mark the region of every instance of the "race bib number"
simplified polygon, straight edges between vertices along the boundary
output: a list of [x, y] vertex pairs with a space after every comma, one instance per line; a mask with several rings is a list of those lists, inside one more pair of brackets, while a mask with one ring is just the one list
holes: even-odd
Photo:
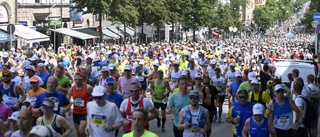
[[59, 105], [59, 102], [55, 102], [54, 105], [54, 111], [58, 111], [59, 106], [58, 108]]
[[139, 81], [144, 81], [144, 77], [143, 76], [139, 76]]
[[84, 99], [82, 98], [75, 98], [74, 101], [75, 106], [85, 107], [84, 106]]
[[190, 130], [192, 133], [198, 133], [200, 131], [200, 127], [191, 127]]
[[106, 117], [105, 116], [92, 114], [92, 116], [91, 120], [93, 124], [101, 125], [105, 125], [106, 121]]
[[289, 116], [280, 116], [277, 121], [277, 124], [283, 126], [288, 126], [289, 124]]

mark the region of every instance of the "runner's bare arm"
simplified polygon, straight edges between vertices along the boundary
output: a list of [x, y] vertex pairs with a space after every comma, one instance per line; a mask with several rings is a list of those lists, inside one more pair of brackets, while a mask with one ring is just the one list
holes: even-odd
[[20, 95], [21, 97], [17, 104], [14, 105], [15, 108], [19, 108], [17, 107], [20, 106], [26, 98], [26, 96], [22, 89], [20, 85], [16, 84], [15, 83], [14, 90], [14, 91], [16, 95]]
[[64, 130], [65, 128], [65, 131], [61, 137], [67, 137], [72, 133], [73, 129], [73, 127], [67, 122], [65, 118], [61, 116], [57, 116], [59, 124], [60, 124], [60, 128], [61, 126]]
[[276, 133], [273, 122], [274, 121], [268, 120], [268, 125], [269, 131], [271, 135], [271, 137], [276, 137]]
[[71, 87], [68, 91], [66, 96], [69, 101], [72, 95], [72, 89]]
[[158, 115], [158, 113], [155, 108], [152, 108], [150, 111], [151, 114], [150, 114], [148, 118], [150, 120], [148, 121], [155, 119]]
[[248, 118], [245, 122], [242, 132], [242, 137], [247, 137], [247, 133], [249, 132], [250, 128], [250, 118]]
[[206, 97], [204, 100], [204, 104], [205, 103], [208, 105], [212, 104], [211, 103], [211, 96], [210, 91], [208, 87], [205, 87], [205, 91]]

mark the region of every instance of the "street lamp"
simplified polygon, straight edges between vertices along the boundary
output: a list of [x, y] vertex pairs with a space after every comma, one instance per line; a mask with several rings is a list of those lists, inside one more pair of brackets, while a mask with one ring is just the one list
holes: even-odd
[[317, 54], [318, 50], [317, 52], [318, 47], [318, 43], [317, 34], [317, 30], [316, 32], [317, 26], [320, 24], [316, 21], [312, 21], [314, 22], [311, 22], [312, 27], [315, 28], [315, 54]]

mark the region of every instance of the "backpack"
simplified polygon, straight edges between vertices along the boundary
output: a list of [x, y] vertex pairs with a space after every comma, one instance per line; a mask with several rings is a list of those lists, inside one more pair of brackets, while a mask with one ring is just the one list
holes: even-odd
[[300, 98], [302, 98], [306, 104], [306, 108], [305, 108], [306, 110], [304, 120], [303, 118], [303, 123], [306, 129], [307, 127], [307, 129], [311, 128], [311, 122], [315, 120], [316, 116], [316, 112], [314, 106], [312, 105], [311, 104], [305, 97], [300, 96]]

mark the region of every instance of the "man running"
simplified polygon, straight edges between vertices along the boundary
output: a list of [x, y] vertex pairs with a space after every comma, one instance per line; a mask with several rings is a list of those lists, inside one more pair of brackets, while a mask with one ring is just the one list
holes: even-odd
[[67, 98], [69, 101], [72, 96], [74, 100], [73, 116], [73, 120], [78, 134], [78, 137], [84, 137], [86, 136], [84, 132], [86, 125], [87, 114], [86, 107], [87, 103], [90, 101], [91, 95], [93, 89], [90, 85], [85, 83], [83, 80], [83, 75], [81, 72], [77, 72], [74, 77], [75, 85], [71, 87], [68, 91], [67, 96]]

